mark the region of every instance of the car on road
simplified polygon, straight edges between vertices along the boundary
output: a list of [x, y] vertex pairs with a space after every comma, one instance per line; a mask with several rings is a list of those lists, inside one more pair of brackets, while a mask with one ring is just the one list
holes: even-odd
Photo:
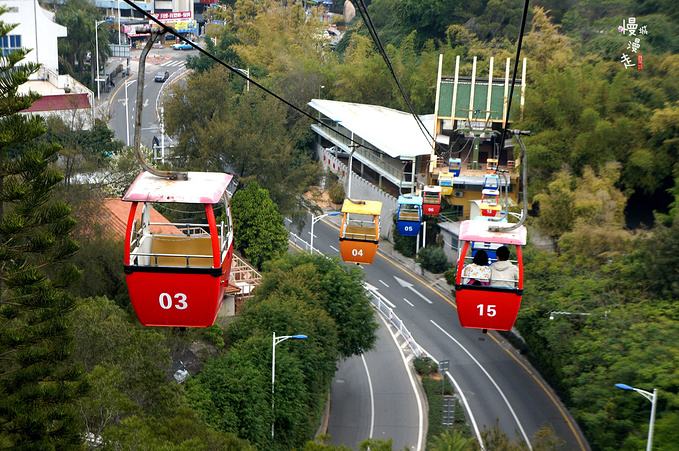
[[173, 44], [172, 47], [175, 50], [189, 50], [193, 49], [193, 47], [187, 43], [181, 42], [179, 43]]
[[165, 81], [169, 78], [169, 72], [167, 71], [163, 72], [157, 72], [154, 78], [154, 81], [157, 82], [163, 83]]

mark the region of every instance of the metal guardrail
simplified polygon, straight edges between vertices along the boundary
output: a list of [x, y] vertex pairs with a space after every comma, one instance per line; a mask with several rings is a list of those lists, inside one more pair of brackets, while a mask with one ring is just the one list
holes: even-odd
[[[426, 352], [423, 350], [415, 340], [403, 322], [394, 311], [391, 307], [390, 307], [376, 294], [372, 291], [366, 288], [365, 291], [373, 307], [381, 313], [396, 329], [403, 337], [413, 353], [417, 357], [427, 356]], [[294, 233], [289, 231], [289, 235], [293, 237], [296, 240], [304, 244], [304, 249], [308, 251], [309, 247], [309, 243]], [[331, 258], [316, 249], [313, 251], [326, 258]]]
[[373, 292], [366, 289], [366, 293], [367, 293], [372, 305], [392, 324], [403, 337], [415, 356], [420, 357], [428, 355], [424, 351], [414, 339], [409, 331], [397, 314], [378, 296]]

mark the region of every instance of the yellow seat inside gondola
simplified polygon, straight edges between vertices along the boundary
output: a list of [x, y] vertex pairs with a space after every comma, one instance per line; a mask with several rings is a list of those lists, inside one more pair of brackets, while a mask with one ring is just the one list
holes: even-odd
[[[212, 245], [210, 236], [153, 236], [151, 244], [151, 254], [155, 254], [150, 259], [150, 266], [173, 267], [212, 267], [213, 262], [212, 253]], [[170, 254], [177, 256], [168, 256]]]
[[402, 206], [398, 216], [398, 220], [403, 221], [408, 221], [419, 222], [420, 220], [419, 210], [413, 208], [411, 209], [406, 209]]

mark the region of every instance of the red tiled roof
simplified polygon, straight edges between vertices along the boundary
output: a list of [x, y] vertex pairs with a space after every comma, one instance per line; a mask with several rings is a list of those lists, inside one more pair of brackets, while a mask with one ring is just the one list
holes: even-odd
[[87, 109], [91, 107], [87, 93], [80, 93], [78, 94], [69, 94], [49, 95], [43, 96], [34, 102], [29, 108], [22, 111], [23, 112], [41, 112], [80, 109]]
[[[126, 226], [130, 208], [130, 202], [125, 202], [120, 199], [113, 198], [104, 199], [103, 203], [102, 218], [98, 221], [103, 226], [108, 228], [109, 232], [114, 238], [123, 240], [125, 236]], [[155, 233], [178, 234], [182, 233], [175, 226], [169, 225], [167, 226], [152, 226], [151, 231]], [[152, 223], [165, 223], [170, 224], [168, 220], [153, 208], [151, 208], [150, 215], [150, 219]], [[138, 208], [136, 214], [137, 219], [140, 220], [141, 216], [141, 208]]]

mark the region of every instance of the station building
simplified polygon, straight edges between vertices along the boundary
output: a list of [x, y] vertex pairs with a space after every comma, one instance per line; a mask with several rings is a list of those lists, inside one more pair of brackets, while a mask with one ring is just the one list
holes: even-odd
[[[443, 193], [450, 220], [468, 219], [475, 214], [482, 192], [485, 174], [498, 170], [503, 173], [499, 184], [508, 191], [511, 201], [517, 202], [519, 179], [519, 163], [510, 138], [502, 143], [500, 131], [504, 128], [510, 90], [510, 59], [505, 60], [503, 70], [496, 74], [493, 57], [488, 63], [487, 70], [477, 70], [477, 58], [473, 59], [470, 73], [464, 76], [460, 74], [462, 69], [458, 55], [450, 75], [444, 75], [443, 55], [440, 55], [437, 76], [435, 109], [434, 114], [419, 116], [430, 135], [425, 135], [411, 114], [382, 106], [318, 99], [308, 102], [324, 125], [312, 124], [311, 128], [315, 132], [317, 153], [322, 161], [334, 156], [348, 166], [347, 161], [353, 150], [353, 172], [392, 197], [422, 189], [426, 185], [442, 185], [441, 179], [448, 177], [452, 179], [452, 186]], [[526, 63], [524, 59], [521, 79], [517, 79], [509, 121], [518, 119], [522, 113], [524, 101]], [[459, 160], [460, 174], [452, 178], [450, 159]], [[349, 137], [361, 146], [353, 145]]]

